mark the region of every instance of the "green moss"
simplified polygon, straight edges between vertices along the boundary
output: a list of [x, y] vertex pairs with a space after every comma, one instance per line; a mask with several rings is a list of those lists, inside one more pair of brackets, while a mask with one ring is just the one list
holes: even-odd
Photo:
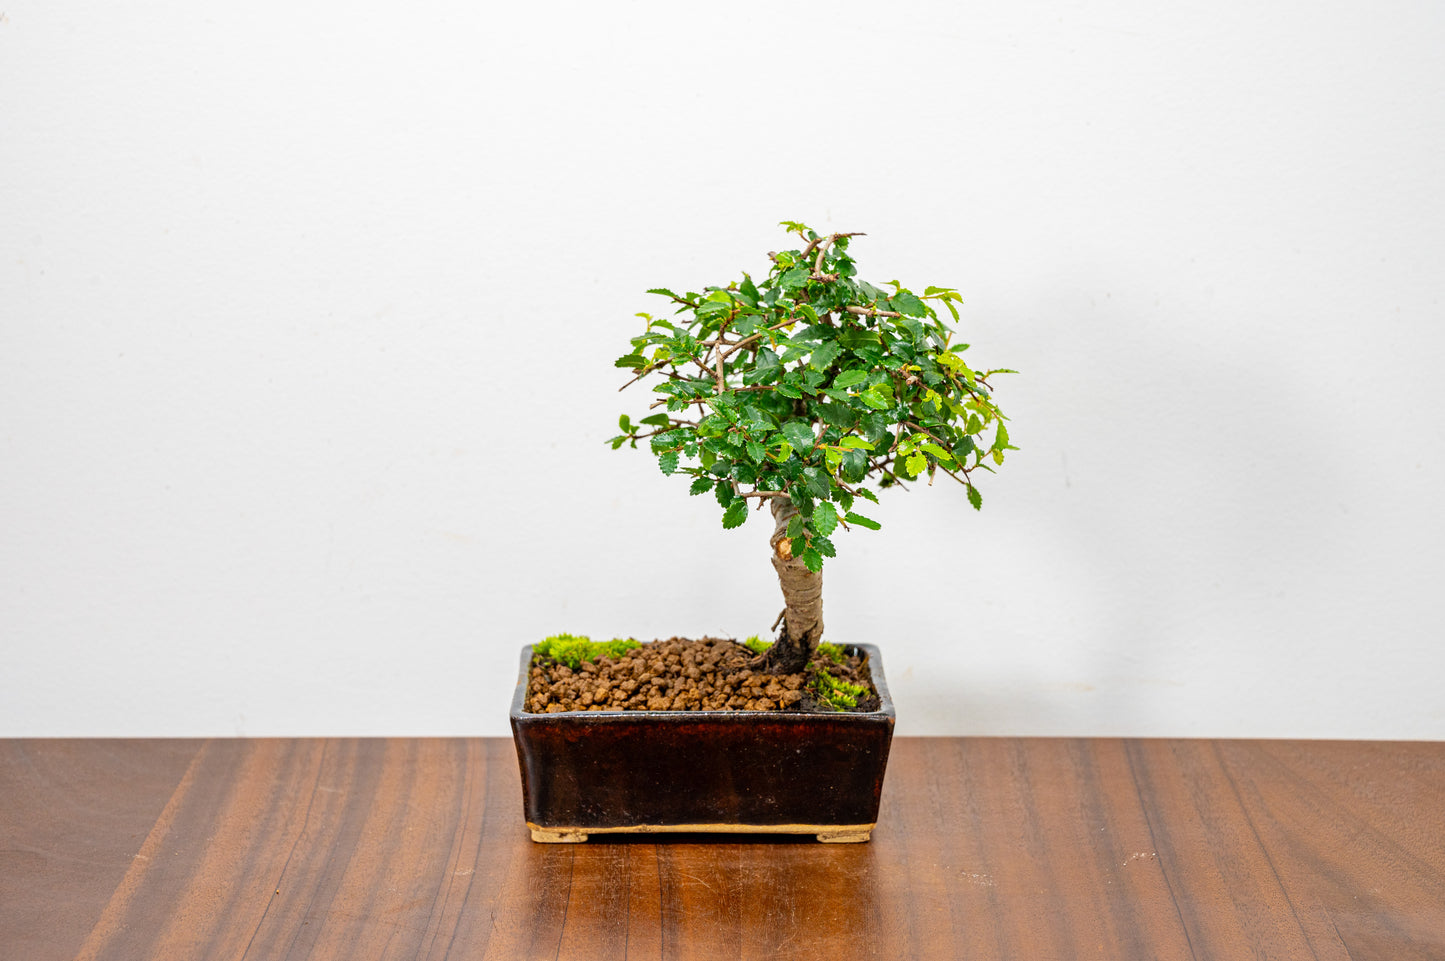
[[818, 652], [834, 662], [841, 665], [845, 660], [845, 653], [840, 645], [828, 642], [820, 642], [817, 647]]
[[821, 670], [814, 669], [807, 688], [822, 702], [829, 704], [838, 712], [853, 710], [857, 705], [858, 699], [870, 693], [867, 687], [840, 680]]
[[533, 646], [533, 657], [549, 658], [574, 670], [578, 669], [583, 661], [594, 661], [603, 656], [617, 658], [640, 645], [635, 639], [615, 639], [605, 642], [593, 642], [586, 636], [575, 636], [565, 633], [546, 638]]
[[741, 642], [744, 646], [756, 654], [760, 655], [766, 652], [771, 646], [772, 642], [763, 641], [759, 636], [754, 635]]

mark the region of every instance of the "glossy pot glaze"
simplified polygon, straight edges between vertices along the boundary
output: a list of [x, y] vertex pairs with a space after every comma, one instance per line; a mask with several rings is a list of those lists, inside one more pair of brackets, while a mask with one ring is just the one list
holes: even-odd
[[525, 816], [535, 841], [583, 841], [593, 833], [698, 832], [811, 834], [824, 841], [866, 841], [876, 823], [895, 716], [876, 646], [857, 644], [849, 652], [865, 654], [881, 704], [875, 712], [822, 714], [776, 711], [579, 711], [539, 714], [523, 710], [533, 648], [525, 646], [510, 717], [521, 770]]

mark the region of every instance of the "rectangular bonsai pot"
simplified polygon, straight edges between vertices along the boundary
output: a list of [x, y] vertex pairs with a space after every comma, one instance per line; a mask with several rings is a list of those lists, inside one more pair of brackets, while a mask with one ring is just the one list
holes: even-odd
[[575, 711], [545, 714], [524, 711], [532, 647], [524, 647], [510, 717], [521, 769], [525, 818], [536, 842], [577, 842], [595, 833], [690, 832], [815, 834], [820, 841], [867, 841], [876, 822], [895, 716], [876, 646], [856, 644], [849, 653], [865, 653], [881, 706], [870, 713], [809, 714], [783, 711]]

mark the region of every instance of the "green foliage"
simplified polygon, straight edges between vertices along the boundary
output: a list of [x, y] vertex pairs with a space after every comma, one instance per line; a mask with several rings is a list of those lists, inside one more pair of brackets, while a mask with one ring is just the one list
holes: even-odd
[[817, 651], [824, 656], [838, 664], [843, 664], [845, 660], [845, 654], [842, 647], [837, 644], [825, 641], [818, 644]]
[[618, 658], [629, 650], [640, 647], [639, 641], [631, 639], [615, 639], [605, 642], [595, 642], [584, 636], [575, 636], [565, 633], [548, 637], [533, 646], [533, 658], [549, 658], [574, 670], [578, 669], [583, 661], [594, 662], [603, 656]]
[[820, 702], [830, 705], [837, 711], [849, 711], [856, 707], [859, 698], [866, 696], [869, 692], [867, 687], [838, 679], [823, 671], [814, 669], [808, 683], [808, 688]]
[[742, 644], [752, 652], [759, 655], [763, 654], [771, 647], [772, 642], [763, 641], [759, 636], [755, 635], [747, 638]]
[[953, 330], [937, 315], [940, 304], [956, 322], [961, 295], [951, 288], [928, 286], [920, 295], [892, 280], [880, 288], [859, 278], [849, 248], [853, 234], [819, 235], [801, 223], [782, 223], [801, 246], [774, 254], [766, 277], [684, 292], [653, 288], [675, 308], [669, 318], [642, 313], [645, 327], [615, 364], [634, 372], [634, 381], [653, 375], [654, 412], [636, 422], [623, 414], [612, 448], [646, 439], [663, 472], [689, 477], [693, 495], [713, 490], [728, 529], [745, 523], [750, 508], [771, 497], [789, 497], [799, 510], [799, 529], [789, 532], [794, 555], [816, 572], [836, 551], [831, 539], [837, 527], [878, 529], [879, 523], [852, 511], [856, 499], [878, 500], [870, 485], [884, 489], [943, 474], [963, 484], [975, 509], [982, 504], [973, 473], [993, 470], [1013, 448], [989, 380], [1007, 369], [975, 370], [962, 358], [969, 345], [953, 343]]

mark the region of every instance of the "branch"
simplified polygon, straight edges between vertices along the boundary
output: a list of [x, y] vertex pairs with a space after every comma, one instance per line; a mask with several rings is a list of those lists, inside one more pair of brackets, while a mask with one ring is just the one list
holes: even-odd
[[[811, 279], [827, 281], [835, 281], [839, 278], [837, 274], [823, 274], [822, 269], [822, 263], [827, 250], [836, 240], [842, 237], [849, 237], [863, 235], [860, 231], [852, 233], [835, 233], [820, 242], [816, 241], [814, 243], [818, 244], [818, 251]], [[807, 254], [813, 249], [813, 244], [810, 244], [807, 252], [802, 255], [806, 260]]]
[[875, 308], [866, 308], [853, 305], [850, 305], [844, 308], [847, 312], [859, 315], [868, 316], [877, 316], [900, 317], [905, 316], [899, 312], [879, 310]]

